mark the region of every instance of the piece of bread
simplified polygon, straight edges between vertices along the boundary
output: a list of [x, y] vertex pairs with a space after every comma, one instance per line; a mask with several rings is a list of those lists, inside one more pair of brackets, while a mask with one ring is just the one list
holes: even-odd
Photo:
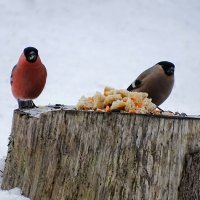
[[111, 94], [113, 95], [108, 95], [105, 97], [104, 104], [105, 107], [108, 106], [112, 105], [113, 102], [118, 100], [122, 100], [122, 98], [121, 94]]
[[111, 106], [110, 109], [111, 111], [116, 110], [124, 110], [124, 109], [126, 105], [126, 103], [121, 100], [116, 100], [118, 101], [114, 101]]
[[97, 93], [95, 94], [93, 100], [94, 98], [94, 106], [93, 104], [94, 109], [103, 109], [104, 107], [105, 96], [99, 92], [95, 92]]
[[79, 100], [76, 106], [77, 109], [80, 110], [89, 110], [93, 109], [94, 105], [94, 101], [92, 97], [85, 98], [87, 97], [83, 96], [79, 99]]

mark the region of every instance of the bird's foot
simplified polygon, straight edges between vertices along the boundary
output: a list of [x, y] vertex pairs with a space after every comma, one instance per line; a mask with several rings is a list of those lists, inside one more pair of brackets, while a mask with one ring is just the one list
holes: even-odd
[[163, 110], [159, 107], [158, 106], [152, 110], [151, 113], [151, 114], [160, 115], [165, 111]]
[[159, 110], [161, 111], [159, 112], [164, 112], [164, 110], [157, 106], [156, 108]]
[[18, 103], [19, 109], [25, 109], [38, 108], [34, 103], [32, 100], [22, 101], [23, 100], [18, 100]]

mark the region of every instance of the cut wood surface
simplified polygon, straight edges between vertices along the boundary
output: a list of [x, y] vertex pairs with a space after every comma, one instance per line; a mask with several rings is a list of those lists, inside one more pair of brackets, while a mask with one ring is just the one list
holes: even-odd
[[7, 189], [15, 187], [21, 188], [24, 195], [29, 197], [33, 200], [73, 200], [79, 199], [88, 200], [126, 199], [135, 200], [175, 200], [180, 197], [179, 192], [180, 185], [184, 169], [185, 155], [200, 150], [200, 119], [189, 117], [177, 117], [127, 114], [114, 112], [110, 113], [101, 113], [86, 111], [79, 111], [63, 108], [55, 110], [43, 107], [24, 112], [17, 110], [14, 111], [13, 122], [5, 168], [4, 170], [2, 188]]

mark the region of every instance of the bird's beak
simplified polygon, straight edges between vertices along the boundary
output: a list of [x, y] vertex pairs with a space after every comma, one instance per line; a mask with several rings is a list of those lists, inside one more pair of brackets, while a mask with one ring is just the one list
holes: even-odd
[[132, 83], [127, 89], [128, 91], [132, 91], [134, 89], [132, 85]]

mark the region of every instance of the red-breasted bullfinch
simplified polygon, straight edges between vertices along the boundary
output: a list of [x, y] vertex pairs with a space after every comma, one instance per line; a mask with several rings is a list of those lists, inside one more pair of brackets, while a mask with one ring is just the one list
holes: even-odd
[[171, 92], [173, 88], [174, 84], [174, 76], [175, 66], [173, 63], [166, 61], [161, 61], [150, 68], [141, 73], [136, 79], [127, 89], [128, 91], [139, 92], [144, 92], [148, 93], [148, 97], [152, 99], [152, 102], [158, 106], [164, 102], [167, 99]]
[[11, 87], [13, 95], [18, 101], [19, 109], [36, 107], [32, 100], [38, 97], [42, 91], [44, 87], [46, 82], [47, 72], [45, 67], [42, 63], [40, 58], [38, 54], [38, 50], [36, 48], [32, 47], [29, 47], [25, 48], [19, 59], [17, 63], [14, 67], [11, 74]]

